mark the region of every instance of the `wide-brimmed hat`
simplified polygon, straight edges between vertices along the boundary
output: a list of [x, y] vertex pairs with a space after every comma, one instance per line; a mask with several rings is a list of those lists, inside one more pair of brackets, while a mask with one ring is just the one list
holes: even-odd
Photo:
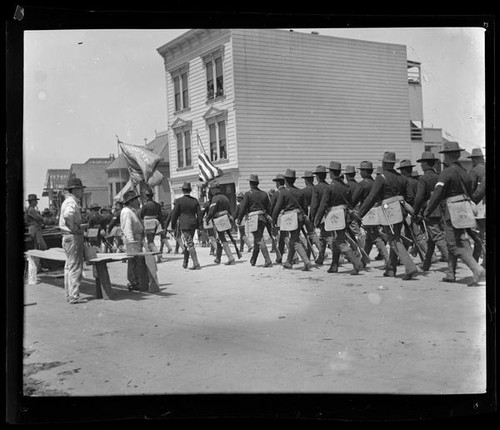
[[126, 192], [123, 197], [123, 203], [127, 203], [132, 200], [140, 197], [138, 194], [136, 194], [134, 190], [130, 190]]
[[271, 180], [275, 181], [283, 181], [285, 180], [285, 176], [282, 174], [277, 174], [275, 178]]
[[464, 151], [464, 149], [459, 147], [459, 146], [458, 142], [454, 141], [448, 141], [443, 143], [443, 149], [438, 153], [442, 153], [457, 152]]
[[331, 161], [329, 166], [329, 170], [341, 170], [341, 162]]
[[359, 169], [362, 170], [373, 170], [373, 166], [372, 162], [368, 161], [361, 161]]
[[91, 204], [91, 205], [89, 209], [92, 210], [97, 210], [101, 209], [101, 206], [96, 203], [95, 203]]
[[184, 182], [181, 188], [181, 190], [186, 190], [191, 191], [192, 189], [191, 184], [188, 182]]
[[81, 179], [74, 177], [70, 177], [68, 180], [67, 185], [65, 188], [66, 189], [81, 188], [85, 188], [87, 187], [83, 186]]
[[314, 178], [313, 172], [311, 171], [305, 171], [303, 176], [300, 178]]
[[284, 176], [286, 178], [296, 178], [296, 171], [292, 169], [286, 169]]
[[395, 152], [384, 152], [383, 159], [380, 161], [387, 163], [396, 163], [396, 156]]
[[251, 182], [257, 182], [258, 184], [259, 180], [258, 175], [256, 174], [250, 174], [248, 181]]
[[482, 151], [481, 148], [473, 148], [471, 154], [466, 158], [482, 157], [484, 156]]
[[439, 160], [438, 156], [437, 158], [434, 152], [428, 151], [424, 151], [421, 156], [421, 158], [416, 161], [419, 162], [431, 160]]
[[327, 168], [325, 166], [321, 165], [319, 165], [319, 167], [318, 165], [313, 173], [314, 174], [323, 173], [327, 173]]
[[38, 199], [36, 194], [29, 194], [27, 200], [27, 201], [38, 200], [36, 201], [40, 200], [39, 197]]
[[346, 166], [344, 173], [356, 173], [356, 170], [354, 166], [347, 165], [349, 166]]
[[410, 167], [414, 167], [416, 166], [411, 163], [411, 160], [408, 160], [404, 159], [406, 160], [401, 160], [398, 169], [406, 168]]

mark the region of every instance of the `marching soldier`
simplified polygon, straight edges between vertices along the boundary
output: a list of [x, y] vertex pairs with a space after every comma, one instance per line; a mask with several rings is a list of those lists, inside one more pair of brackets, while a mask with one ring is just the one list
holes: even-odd
[[196, 230], [202, 228], [202, 215], [200, 205], [198, 200], [190, 195], [192, 189], [190, 183], [186, 182], [182, 186], [183, 196], [175, 200], [174, 208], [171, 217], [171, 224], [174, 231], [177, 227], [177, 223], [186, 244], [183, 253], [183, 268], [188, 268], [189, 256], [194, 263], [190, 270], [199, 270], [201, 267], [198, 260], [193, 238]]
[[[310, 220], [314, 223], [322, 198], [329, 186], [330, 185], [326, 182], [327, 170], [326, 166], [318, 165], [313, 173], [316, 175], [317, 183], [313, 189], [309, 214]], [[315, 262], [318, 265], [322, 265], [324, 262], [327, 247], [331, 241], [332, 234], [324, 229], [324, 222], [320, 222], [318, 226], [320, 230], [319, 245], [319, 254]]]
[[460, 153], [463, 149], [459, 147], [458, 142], [445, 142], [443, 150], [444, 158], [445, 169], [441, 172], [424, 215], [427, 220], [441, 202], [446, 203], [441, 207], [444, 211], [444, 226], [445, 238], [449, 252], [448, 261], [449, 272], [442, 281], [449, 282], [455, 282], [456, 265], [459, 257], [469, 267], [474, 276], [468, 286], [476, 286], [485, 272], [484, 268], [479, 265], [473, 256], [467, 233], [476, 223], [471, 209], [467, 215], [467, 205], [471, 191], [472, 184], [466, 170], [459, 161]]
[[[348, 165], [345, 169], [345, 178], [351, 200], [352, 202], [352, 197], [356, 192], [359, 188], [359, 183], [355, 180], [356, 170], [354, 166]], [[364, 237], [362, 237], [362, 233], [359, 221], [352, 217], [348, 216], [349, 225], [348, 227], [358, 242], [363, 244], [364, 240]], [[354, 209], [357, 205], [353, 203], [353, 207], [348, 209]], [[363, 265], [366, 266], [364, 260], [362, 260]], [[364, 244], [363, 247], [364, 250]]]
[[363, 268], [363, 264], [351, 248], [347, 241], [346, 235], [347, 221], [347, 211], [348, 207], [353, 205], [350, 201], [348, 186], [340, 179], [341, 163], [332, 161], [329, 166], [331, 182], [322, 197], [315, 219], [315, 225], [318, 226], [323, 222], [326, 231], [332, 231], [332, 261], [327, 273], [334, 273], [338, 272], [338, 266], [341, 252], [350, 263], [354, 266], [351, 274], [356, 275]]
[[203, 228], [206, 230], [210, 246], [210, 255], [215, 255], [217, 248], [217, 241], [213, 224], [213, 222], [207, 222], [207, 218], [210, 205], [212, 197], [210, 190], [208, 190], [207, 194], [208, 200], [203, 203], [202, 212], [203, 218]]
[[228, 258], [226, 265], [231, 265], [235, 264], [235, 259], [232, 253], [226, 238], [226, 233], [231, 240], [231, 220], [229, 216], [230, 206], [229, 200], [220, 190], [218, 181], [213, 181], [210, 187], [210, 193], [213, 195], [207, 216], [207, 222], [213, 221], [216, 230], [218, 238], [215, 263], [219, 264], [221, 260], [223, 249]]
[[[485, 243], [485, 233], [486, 228], [485, 223], [485, 203], [484, 199], [485, 193], [485, 167], [483, 154], [480, 148], [474, 148], [469, 157], [472, 161], [472, 168], [469, 174], [472, 184], [472, 200], [477, 206], [477, 210], [476, 221], [479, 232], [479, 237], [474, 237], [475, 244], [473, 254], [474, 258], [478, 261]], [[483, 255], [483, 266], [485, 265], [486, 257], [487, 256]]]
[[382, 162], [383, 173], [377, 177], [368, 196], [364, 201], [359, 210], [359, 217], [363, 218], [374, 205], [376, 202], [380, 202], [380, 207], [381, 222], [384, 226], [384, 231], [388, 237], [390, 246], [389, 261], [384, 272], [384, 276], [389, 277], [395, 277], [398, 258], [405, 267], [405, 274], [402, 280], [410, 280], [419, 271], [402, 242], [401, 235], [401, 231], [403, 223], [402, 203], [407, 195], [407, 182], [399, 173], [394, 170], [394, 165], [396, 161], [394, 152], [385, 152]]
[[259, 251], [262, 251], [265, 261], [264, 267], [272, 267], [272, 263], [268, 249], [263, 236], [264, 230], [268, 221], [267, 216], [270, 209], [270, 202], [267, 193], [258, 188], [259, 183], [259, 179], [257, 175], [251, 174], [249, 179], [250, 191], [244, 194], [239, 213], [236, 219], [237, 225], [241, 225], [242, 220], [248, 216], [249, 231], [253, 234], [254, 239], [253, 252], [250, 261], [251, 265], [255, 266]]
[[[151, 188], [147, 188], [142, 191], [143, 200], [143, 204], [140, 211], [140, 216], [145, 228], [145, 233], [148, 251], [158, 253], [158, 249], [155, 243], [155, 235], [162, 230], [163, 218], [162, 209], [160, 204], [153, 200], [154, 193]], [[157, 254], [156, 258], [157, 262], [162, 262], [162, 254]]]
[[287, 255], [287, 261], [282, 265], [285, 269], [293, 269], [293, 262], [295, 251], [300, 257], [304, 264], [303, 271], [309, 271], [312, 265], [300, 240], [300, 233], [304, 225], [305, 207], [303, 192], [295, 186], [296, 174], [295, 170], [287, 169], [284, 176], [286, 185], [284, 189], [280, 190], [272, 215], [274, 224], [278, 222], [278, 217], [281, 213], [280, 230], [287, 230], [290, 234], [289, 243], [289, 247]]
[[34, 249], [41, 250], [46, 250], [47, 246], [42, 234], [43, 218], [38, 209], [37, 210], [37, 205], [39, 200], [36, 194], [29, 194], [27, 200], [29, 205], [26, 211], [25, 217], [28, 228], [29, 235], [32, 240]]
[[[314, 224], [310, 215], [310, 207], [311, 205], [314, 186], [314, 176], [312, 171], [305, 171], [304, 176], [301, 177], [304, 179], [305, 186], [302, 190], [306, 207], [306, 215], [304, 218], [304, 224], [309, 238], [309, 242], [315, 245], [319, 252], [321, 249], [321, 243], [319, 238], [316, 233]], [[306, 243], [306, 252], [309, 259], [312, 251], [309, 248]]]
[[401, 160], [399, 165], [398, 170], [400, 170], [400, 174], [406, 178], [408, 182], [408, 189], [406, 201], [411, 205], [413, 205], [415, 196], [417, 191], [417, 180], [412, 174], [414, 165], [412, 164], [410, 160]]
[[[425, 174], [419, 178], [413, 207], [414, 217], [417, 220], [422, 209], [424, 209], [435, 187], [438, 180], [438, 175], [434, 167], [436, 163], [440, 161], [433, 152], [423, 152], [421, 158], [416, 161], [420, 163]], [[422, 266], [422, 271], [428, 271], [432, 262], [432, 258], [436, 245], [440, 251], [443, 258], [448, 262], [448, 251], [444, 237], [444, 228], [442, 222], [443, 213], [439, 204], [433, 212], [429, 214], [426, 224], [427, 233], [428, 237], [427, 242], [427, 248]]]
[[[276, 255], [277, 254], [275, 262], [278, 264], [282, 264], [282, 257], [285, 250], [285, 246], [288, 238], [288, 232], [280, 229], [279, 223], [273, 221], [273, 224], [277, 230], [277, 235], [274, 236], [277, 243]], [[272, 215], [280, 194], [285, 188], [285, 177], [281, 174], [277, 174], [273, 180], [276, 184], [276, 191], [272, 195], [270, 202], [270, 209], [269, 213]]]
[[120, 252], [124, 251], [123, 248], [124, 244], [123, 243], [120, 219], [121, 212], [123, 208], [123, 204], [122, 201], [117, 201], [116, 200], [112, 218], [107, 227], [107, 232], [109, 236], [113, 237], [114, 252]]
[[[244, 252], [244, 245], [246, 244], [248, 248], [248, 252], [251, 252], [253, 248], [247, 235], [245, 229], [245, 224], [239, 223], [238, 228], [240, 239], [240, 252]], [[241, 204], [245, 195], [241, 192], [236, 195], [237, 201], [235, 211], [233, 215], [233, 219], [237, 220], [241, 211]]]
[[[367, 255], [369, 255], [374, 244], [385, 263], [387, 265], [389, 261], [389, 255], [387, 251], [386, 244], [380, 230], [379, 217], [375, 207], [370, 214], [374, 217], [369, 217], [365, 216], [363, 220], [363, 226], [366, 231], [364, 249]], [[359, 168], [360, 174], [362, 178], [352, 197], [352, 203], [355, 208], [363, 203], [369, 195], [375, 181], [372, 176], [373, 170], [373, 164], [369, 161], [362, 161]]]

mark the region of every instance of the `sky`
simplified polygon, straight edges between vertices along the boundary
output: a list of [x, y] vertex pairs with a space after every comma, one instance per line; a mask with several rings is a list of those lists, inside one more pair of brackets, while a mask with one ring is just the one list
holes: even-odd
[[[39, 209], [49, 206], [46, 198], [41, 198], [47, 169], [68, 169], [72, 163], [82, 163], [92, 157], [106, 157], [118, 153], [117, 138], [128, 144], [143, 145], [155, 138], [155, 133], [167, 130], [166, 93], [166, 77], [162, 58], [156, 49], [189, 29], [149, 30], [114, 30], [58, 30], [26, 31], [24, 35], [24, 86], [23, 143], [24, 195], [35, 193], [40, 198]], [[444, 137], [459, 141], [460, 145], [470, 152], [473, 147], [485, 147], [485, 74], [484, 29], [455, 27], [451, 28], [407, 28], [293, 29], [306, 32], [316, 31], [324, 35], [406, 45], [408, 60], [421, 62], [424, 121], [424, 127], [442, 128]]]

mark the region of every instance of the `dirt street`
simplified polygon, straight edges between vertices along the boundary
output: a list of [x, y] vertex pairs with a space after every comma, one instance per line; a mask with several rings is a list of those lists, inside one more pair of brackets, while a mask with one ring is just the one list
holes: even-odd
[[[486, 315], [485, 283], [478, 287], [467, 287], [470, 271], [460, 262], [455, 285], [439, 282], [446, 263], [438, 263], [435, 271], [420, 275], [417, 280], [401, 281], [403, 267], [396, 278], [383, 278], [380, 261], [373, 261], [361, 275], [350, 276], [350, 264], [344, 264], [337, 274], [327, 274], [328, 265], [303, 273], [301, 262], [288, 271], [278, 265], [264, 269], [262, 255], [254, 268], [250, 265], [247, 251], [235, 266], [215, 265], [207, 247], [197, 247], [202, 269], [198, 271], [182, 269], [182, 255], [164, 254], [164, 261], [157, 266], [161, 292], [155, 294], [130, 292], [126, 288], [126, 265], [120, 262], [108, 264], [115, 300], [95, 300], [92, 280], [84, 282], [81, 291], [88, 303], [73, 305], [66, 304], [62, 278], [42, 277], [39, 284], [25, 286], [24, 393], [31, 396], [64, 396], [208, 393], [361, 393], [428, 394], [484, 393], [486, 385]], [[86, 276], [92, 275], [87, 267]]]

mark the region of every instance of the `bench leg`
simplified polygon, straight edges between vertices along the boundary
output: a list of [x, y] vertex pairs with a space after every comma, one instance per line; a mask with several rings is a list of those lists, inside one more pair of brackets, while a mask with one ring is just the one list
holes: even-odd
[[113, 294], [106, 262], [96, 262], [95, 265], [97, 274], [96, 279], [96, 298], [98, 299], [103, 298], [104, 300], [108, 300], [112, 298]]
[[157, 272], [156, 255], [145, 255], [145, 262], [148, 270], [149, 284], [149, 288], [148, 290], [150, 293], [159, 292], [159, 284], [157, 276]]

